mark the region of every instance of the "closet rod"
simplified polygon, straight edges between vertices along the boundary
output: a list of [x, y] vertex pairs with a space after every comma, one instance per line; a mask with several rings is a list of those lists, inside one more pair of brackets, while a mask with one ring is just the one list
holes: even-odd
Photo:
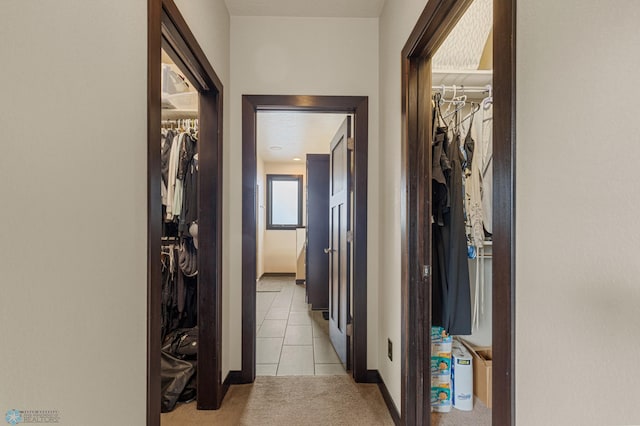
[[193, 122], [197, 124], [199, 122], [198, 118], [186, 118], [182, 119], [165, 119], [161, 120], [161, 124], [163, 125], [168, 124], [178, 124], [181, 122], [185, 122], [189, 121]]
[[490, 84], [483, 86], [471, 86], [457, 85], [445, 86], [447, 85], [432, 86], [432, 91], [437, 91], [454, 92], [458, 95], [462, 95], [466, 93], [487, 93], [491, 94], [492, 90], [492, 86]]
[[169, 109], [162, 109], [161, 113], [161, 117], [163, 120], [188, 119], [195, 119], [199, 118], [199, 114], [197, 110], [191, 110]]

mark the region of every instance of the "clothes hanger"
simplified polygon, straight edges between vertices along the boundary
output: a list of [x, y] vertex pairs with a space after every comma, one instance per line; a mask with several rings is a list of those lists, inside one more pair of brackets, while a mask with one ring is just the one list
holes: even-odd
[[442, 97], [441, 93], [440, 92], [436, 92], [433, 96], [432, 101], [433, 99], [433, 105], [434, 109], [438, 104], [439, 106], [440, 101]]
[[[456, 98], [452, 99], [451, 104], [450, 102], [449, 106], [445, 112], [443, 119], [445, 119], [449, 117], [462, 109], [466, 104], [467, 96], [463, 95]], [[456, 105], [454, 111], [450, 112], [447, 111], [451, 108], [449, 108], [452, 104]]]
[[443, 84], [439, 86], [438, 90], [435, 94], [434, 96], [434, 100], [438, 105], [439, 106], [443, 105], [446, 101], [446, 86]]
[[489, 84], [486, 86], [489, 93], [489, 95], [483, 99], [482, 104], [482, 108], [486, 110], [490, 107], [493, 102], [492, 90], [492, 86]]
[[453, 96], [451, 100], [452, 101], [448, 101], [448, 105], [446, 110], [445, 111], [444, 115], [447, 116], [448, 116], [451, 105], [454, 101], [456, 97], [456, 90], [457, 92], [456, 85], [454, 85], [452, 86], [453, 90]]
[[471, 103], [471, 112], [466, 116], [460, 120], [459, 124], [461, 124], [468, 119], [473, 117], [481, 108], [481, 106], [482, 105], [478, 104]]
[[437, 123], [436, 127], [442, 127], [446, 126], [446, 123], [443, 118], [441, 110], [441, 106], [444, 102], [442, 96], [442, 94], [438, 92], [435, 93], [433, 101], [434, 101], [433, 106], [435, 111]]

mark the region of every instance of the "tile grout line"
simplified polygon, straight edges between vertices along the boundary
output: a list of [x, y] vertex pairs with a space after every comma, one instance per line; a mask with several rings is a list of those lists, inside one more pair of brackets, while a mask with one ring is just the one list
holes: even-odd
[[[282, 354], [284, 346], [284, 342], [286, 338], [286, 333], [289, 323], [288, 324], [289, 319], [289, 315], [287, 315], [287, 317], [285, 325], [285, 330], [284, 335], [282, 339], [282, 343], [280, 347], [280, 355], [278, 361], [276, 372], [277, 377], [280, 370], [280, 365], [282, 358]], [[282, 287], [280, 291], [278, 295], [282, 292]], [[275, 300], [278, 296], [277, 295], [274, 299], [275, 302]]]

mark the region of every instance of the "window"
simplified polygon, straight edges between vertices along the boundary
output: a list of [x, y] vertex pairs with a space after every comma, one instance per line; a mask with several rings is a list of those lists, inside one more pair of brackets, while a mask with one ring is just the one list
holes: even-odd
[[302, 226], [302, 196], [303, 192], [302, 179], [302, 175], [271, 175], [267, 174], [267, 229], [293, 229]]

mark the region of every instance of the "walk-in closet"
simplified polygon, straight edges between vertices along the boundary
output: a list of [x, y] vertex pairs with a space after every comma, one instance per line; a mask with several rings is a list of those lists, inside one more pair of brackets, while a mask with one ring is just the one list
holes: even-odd
[[445, 425], [461, 420], [470, 425], [491, 425], [492, 396], [491, 391], [492, 303], [492, 209], [493, 175], [492, 153], [493, 97], [492, 0], [474, 0], [431, 58], [431, 111], [430, 124], [431, 167], [429, 184], [431, 201], [429, 210], [431, 258], [431, 396], [432, 425]]
[[162, 412], [172, 411], [178, 402], [190, 402], [197, 397], [198, 302], [198, 176], [199, 166], [198, 141], [199, 135], [198, 94], [194, 87], [163, 49], [161, 82], [162, 92], [162, 125], [160, 145], [162, 181], [161, 185], [162, 211], [161, 266], [162, 270], [161, 313], [161, 340]]
[[[173, 410], [178, 405], [187, 405], [191, 409], [206, 410], [219, 409], [228, 383], [223, 383], [222, 372], [222, 158], [223, 86], [173, 1], [163, 0], [157, 37], [150, 39], [150, 83], [149, 194], [149, 251], [158, 253], [158, 264], [150, 264], [151, 277], [149, 291], [149, 373], [148, 412], [150, 419]], [[167, 420], [164, 414], [159, 421]], [[150, 255], [150, 262], [157, 257]]]

